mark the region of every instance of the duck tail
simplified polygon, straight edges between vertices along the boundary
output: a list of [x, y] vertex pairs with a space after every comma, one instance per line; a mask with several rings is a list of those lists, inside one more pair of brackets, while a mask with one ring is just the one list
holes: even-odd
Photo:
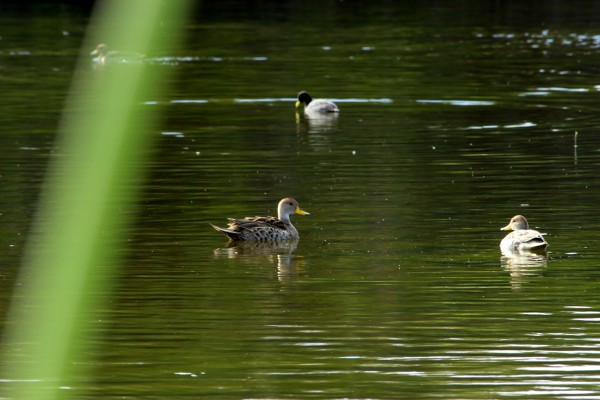
[[548, 246], [548, 243], [543, 240], [539, 241], [538, 241], [527, 243], [525, 249], [531, 251], [545, 251]]
[[222, 228], [212, 224], [213, 223], [209, 223], [215, 230], [223, 233], [233, 240], [239, 240], [240, 236], [240, 233], [235, 231], [230, 230], [225, 228]]

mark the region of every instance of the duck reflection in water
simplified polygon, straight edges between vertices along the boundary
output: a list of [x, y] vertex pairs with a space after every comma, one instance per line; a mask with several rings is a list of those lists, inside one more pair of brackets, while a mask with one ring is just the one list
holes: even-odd
[[533, 252], [525, 250], [519, 252], [503, 253], [501, 260], [501, 265], [510, 275], [510, 283], [514, 291], [522, 288], [526, 284], [532, 280], [543, 276], [547, 269], [547, 256], [545, 252]]
[[303, 262], [303, 258], [294, 257], [292, 253], [297, 249], [299, 239], [274, 242], [267, 243], [263, 242], [235, 241], [230, 241], [226, 247], [214, 249], [214, 254], [218, 257], [226, 257], [232, 259], [236, 258], [245, 260], [250, 263], [258, 263], [262, 264], [265, 260], [270, 264], [276, 264], [278, 271], [278, 279], [283, 280], [296, 276]]
[[226, 247], [215, 249], [215, 255], [226, 256], [229, 258], [234, 258], [248, 256], [262, 256], [285, 255], [291, 255], [297, 248], [299, 239], [295, 239], [291, 240], [274, 242], [259, 242], [237, 241], [232, 241], [228, 242]]
[[326, 114], [307, 115], [301, 116], [300, 112], [296, 112], [296, 124], [299, 132], [300, 128], [304, 128], [308, 133], [315, 134], [324, 133], [332, 130], [336, 128], [338, 121], [338, 113]]

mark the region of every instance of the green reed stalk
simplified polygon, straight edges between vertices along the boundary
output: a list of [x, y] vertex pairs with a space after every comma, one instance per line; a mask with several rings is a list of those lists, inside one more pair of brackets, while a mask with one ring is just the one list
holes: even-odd
[[186, 0], [109, 0], [97, 5], [82, 51], [82, 55], [63, 117], [54, 155], [52, 159], [9, 313], [3, 346], [3, 384], [10, 399], [45, 400], [82, 397], [77, 388], [85, 386], [86, 366], [92, 364], [89, 358], [92, 326], [88, 323], [93, 320], [104, 303], [114, 275], [119, 246], [131, 215], [144, 157], [156, 130], [151, 128], [150, 117], [156, 122], [156, 108], [143, 102], [156, 99], [166, 74], [172, 67], [143, 62], [104, 67], [95, 71], [91, 71], [89, 51], [99, 42], [106, 42], [110, 47], [152, 54], [158, 49], [170, 49], [176, 42], [177, 33], [184, 25], [190, 2]]

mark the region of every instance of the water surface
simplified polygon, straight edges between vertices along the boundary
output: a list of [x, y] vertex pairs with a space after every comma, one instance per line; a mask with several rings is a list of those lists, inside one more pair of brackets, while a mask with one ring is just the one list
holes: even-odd
[[[507, 8], [494, 19], [464, 8], [372, 6], [353, 11], [336, 4], [316, 13], [299, 6], [236, 13], [209, 2], [200, 12], [184, 48], [147, 56], [150, 68], [174, 68], [177, 74], [165, 99], [151, 99], [144, 105], [165, 113], [159, 130], [147, 133], [157, 138], [134, 225], [129, 234], [120, 279], [111, 299], [91, 328], [97, 332], [93, 381], [77, 381], [73, 388], [88, 391], [78, 398], [338, 398], [475, 399], [522, 398], [600, 399], [598, 231], [599, 166], [597, 53], [599, 45], [595, 4], [589, 1], [586, 14], [558, 1], [556, 10]], [[15, 16], [3, 15], [0, 63], [5, 91], [0, 140], [3, 145], [0, 214], [2, 220], [3, 312], [4, 316], [48, 159], [57, 152], [52, 142], [86, 21], [80, 15], [53, 14], [28, 29], [54, 34], [55, 44], [24, 36]], [[278, 200], [293, 195], [312, 216], [292, 218], [302, 237], [297, 245], [287, 248], [233, 247], [207, 223], [224, 224], [226, 218], [275, 213]], [[550, 246], [546, 258], [505, 258], [499, 253], [500, 229], [514, 214], [525, 214], [534, 228], [546, 233]], [[338, 118], [311, 121], [293, 108], [299, 90], [335, 100], [342, 109]]]

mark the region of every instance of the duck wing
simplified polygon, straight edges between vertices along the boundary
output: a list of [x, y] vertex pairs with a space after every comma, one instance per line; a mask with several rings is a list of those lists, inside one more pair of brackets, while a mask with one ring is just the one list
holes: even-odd
[[232, 218], [228, 219], [228, 228], [222, 228], [211, 224], [215, 230], [225, 233], [231, 239], [235, 241], [266, 241], [291, 238], [288, 233], [290, 225], [274, 217], [247, 217], [243, 219], [236, 219]]
[[234, 219], [232, 218], [228, 219], [229, 223], [229, 228], [231, 229], [250, 230], [256, 228], [266, 228], [285, 229], [286, 227], [284, 222], [275, 217], [263, 217], [257, 216], [255, 217], [247, 217], [243, 219]]
[[540, 232], [533, 230], [517, 230], [512, 233], [515, 238], [515, 242], [518, 243], [518, 248], [521, 249], [531, 250], [536, 249], [542, 249], [548, 246], [548, 244], [545, 240]]

